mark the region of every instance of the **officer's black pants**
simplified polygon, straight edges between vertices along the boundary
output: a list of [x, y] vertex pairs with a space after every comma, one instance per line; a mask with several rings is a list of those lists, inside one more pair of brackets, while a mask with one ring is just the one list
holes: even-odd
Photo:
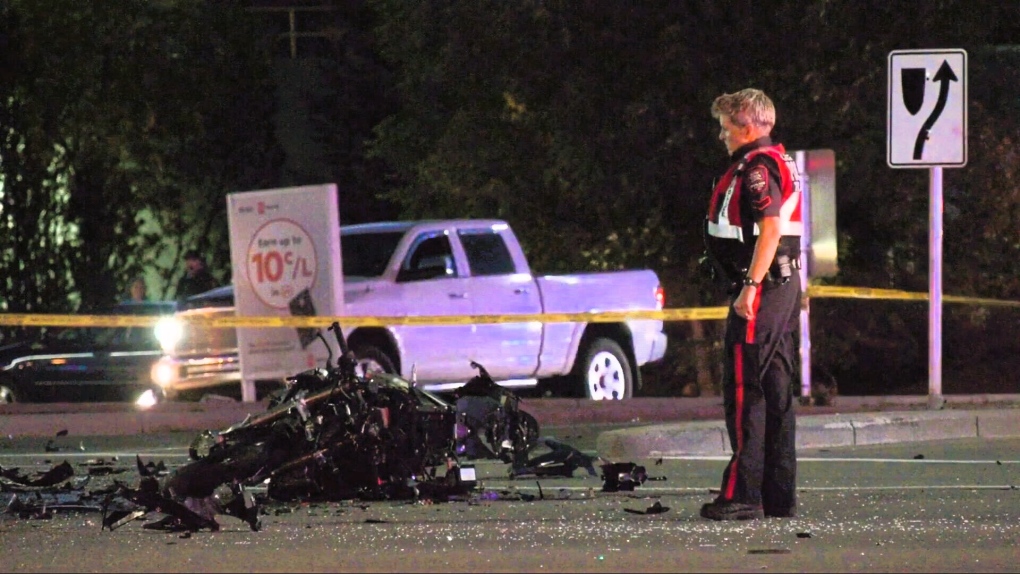
[[795, 273], [786, 284], [765, 283], [758, 289], [755, 318], [749, 321], [737, 316], [731, 304], [726, 325], [724, 380], [723, 388], [726, 423], [733, 455], [724, 472], [719, 500], [764, 506], [765, 513], [785, 514], [796, 507], [795, 486], [796, 477], [795, 422], [793, 402], [797, 349], [795, 335], [799, 322], [801, 288], [799, 275]]

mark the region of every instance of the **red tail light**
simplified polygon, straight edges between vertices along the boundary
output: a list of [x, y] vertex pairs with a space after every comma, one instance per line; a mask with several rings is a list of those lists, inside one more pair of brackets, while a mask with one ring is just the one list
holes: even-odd
[[656, 301], [657, 310], [662, 310], [665, 305], [665, 293], [663, 288], [660, 283], [656, 288], [654, 292], [655, 301]]

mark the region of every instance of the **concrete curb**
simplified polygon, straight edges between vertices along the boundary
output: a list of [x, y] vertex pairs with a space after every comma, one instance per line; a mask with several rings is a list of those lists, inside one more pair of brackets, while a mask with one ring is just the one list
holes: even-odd
[[55, 411], [44, 410], [43, 405], [17, 405], [18, 410], [9, 405], [0, 410], [0, 436], [15, 437], [53, 437], [58, 431], [67, 430], [69, 436], [118, 436], [212, 429], [221, 429], [242, 421], [248, 413], [257, 413], [265, 410], [265, 406], [257, 403], [231, 403], [212, 404], [188, 403], [160, 405], [158, 409], [141, 410], [128, 405], [103, 404], [47, 406]]
[[[800, 416], [797, 421], [797, 449], [804, 449], [869, 445], [967, 438], [1020, 438], [1020, 418], [1016, 409], [1005, 408], [931, 412], [895, 411], [872, 413]], [[720, 420], [638, 427], [602, 432], [597, 439], [597, 452], [608, 459], [619, 460], [668, 456], [728, 456], [732, 454], [724, 422]]]

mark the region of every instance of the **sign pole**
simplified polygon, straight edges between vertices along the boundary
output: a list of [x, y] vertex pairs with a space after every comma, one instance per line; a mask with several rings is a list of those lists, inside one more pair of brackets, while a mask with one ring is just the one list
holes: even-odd
[[943, 167], [964, 167], [967, 162], [967, 52], [961, 49], [937, 49], [933, 50], [895, 50], [889, 53], [889, 84], [887, 119], [887, 164], [893, 168], [928, 168], [930, 173], [929, 256], [929, 370], [928, 403], [930, 409], [942, 409], [945, 401], [942, 392], [942, 280], [943, 216]]
[[801, 264], [799, 272], [803, 292], [802, 303], [799, 317], [799, 336], [801, 368], [801, 400], [811, 405], [812, 393], [810, 319], [809, 315], [810, 303], [807, 293], [809, 277], [808, 268], [811, 259], [808, 255], [812, 244], [811, 232], [812, 228], [812, 215], [810, 199], [811, 195], [811, 183], [807, 168], [806, 151], [796, 151], [795, 159], [802, 183], [801, 207], [803, 227], [800, 243]]
[[930, 170], [929, 282], [929, 370], [928, 403], [930, 409], [940, 409], [945, 405], [942, 393], [941, 366], [942, 352], [942, 262], [943, 232], [943, 167], [934, 165]]

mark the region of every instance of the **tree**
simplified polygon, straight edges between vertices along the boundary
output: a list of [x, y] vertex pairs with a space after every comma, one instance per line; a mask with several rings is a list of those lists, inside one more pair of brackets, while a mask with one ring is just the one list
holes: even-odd
[[[382, 53], [394, 69], [401, 108], [378, 126], [371, 150], [390, 165], [397, 185], [390, 197], [402, 204], [405, 216], [494, 216], [508, 218], [521, 232], [530, 257], [541, 270], [586, 269], [651, 266], [675, 289], [670, 294], [673, 305], [701, 305], [715, 297], [693, 273], [692, 263], [701, 252], [701, 227], [710, 183], [725, 161], [708, 108], [715, 96], [752, 85], [772, 95], [780, 111], [775, 137], [790, 149], [832, 148], [836, 151], [841, 275], [836, 280], [845, 284], [925, 290], [927, 283], [927, 180], [922, 170], [891, 170], [885, 164], [885, 108], [887, 55], [893, 49], [960, 46], [976, 56], [986, 47], [1017, 37], [1020, 5], [991, 1], [942, 0], [929, 3], [784, 0], [767, 6], [747, 0], [712, 2], [479, 1], [471, 2], [373, 0], [382, 22], [378, 33]], [[946, 250], [946, 263], [975, 271], [948, 278], [945, 286], [992, 297], [1015, 294], [1016, 224], [1012, 189], [1016, 125], [997, 102], [973, 102], [971, 157], [995, 157], [997, 176], [980, 160], [946, 174], [949, 220], [945, 229], [962, 232]], [[849, 343], [842, 335], [885, 329], [883, 336], [923, 349], [916, 309], [893, 305], [889, 321], [836, 308], [816, 314], [833, 338], [816, 346], [826, 361], [841, 362]], [[988, 75], [988, 85], [1009, 87], [1011, 74]], [[987, 239], [964, 230], [987, 228], [997, 233]]]
[[661, 219], [664, 192], [656, 176], [664, 160], [661, 143], [668, 107], [654, 88], [655, 76], [635, 64], [651, 50], [654, 39], [636, 42], [657, 20], [656, 10], [670, 3], [645, 3], [627, 10], [628, 18], [614, 20], [617, 5], [598, 2], [372, 2], [382, 15], [379, 39], [383, 56], [396, 68], [401, 109], [378, 126], [371, 150], [394, 170], [395, 188], [390, 197], [402, 205], [405, 217], [502, 217], [518, 228], [533, 265], [540, 270], [602, 269], [663, 264], [670, 256], [670, 236]]
[[253, 19], [238, 2], [210, 3], [194, 0], [164, 3], [137, 1], [84, 3], [71, 0], [11, 1], [2, 9], [7, 66], [0, 104], [0, 181], [3, 205], [0, 267], [6, 282], [0, 306], [9, 311], [58, 311], [101, 307], [118, 298], [130, 277], [149, 266], [164, 283], [150, 291], [170, 297], [166, 288], [176, 277], [182, 251], [194, 246], [222, 265], [221, 280], [230, 280], [224, 193], [255, 188], [274, 181], [278, 155], [271, 132], [272, 88], [268, 72], [269, 59]]
[[[400, 217], [503, 217], [515, 225], [537, 272], [651, 267], [660, 273], [673, 306], [717, 304], [724, 298], [695, 272], [709, 187], [726, 160], [709, 107], [717, 95], [754, 85], [772, 95], [780, 114], [774, 136], [790, 149], [832, 148], [836, 155], [841, 285], [927, 289], [928, 182], [924, 170], [890, 169], [885, 163], [887, 55], [896, 48], [965, 48], [970, 56], [969, 165], [945, 171], [945, 291], [1010, 299], [1020, 294], [1020, 237], [1017, 74], [1020, 4], [995, 0], [869, 1], [835, 0], [723, 1], [502, 0], [352, 0], [323, 15], [331, 39], [307, 71], [323, 78], [311, 100], [318, 155], [330, 165], [319, 171], [284, 173], [271, 121], [273, 105], [270, 58], [259, 16], [245, 11], [242, 2], [12, 0], [0, 6], [0, 272], [0, 311], [39, 311], [91, 307], [110, 297], [143, 265], [155, 266], [165, 286], [173, 279], [181, 250], [195, 247], [209, 255], [223, 282], [229, 280], [224, 193], [334, 179], [342, 189], [344, 221]], [[895, 303], [858, 308], [850, 302], [824, 301], [812, 307], [812, 321], [827, 336], [814, 340], [815, 364], [845, 376], [862, 378], [862, 346], [901, 345], [902, 372], [924, 373], [915, 351], [926, 346], [923, 308]], [[967, 356], [997, 356], [1001, 349], [973, 332], [1010, 323], [986, 308], [972, 307], [951, 316]]]
[[277, 62], [280, 66], [310, 68], [316, 89], [310, 97], [311, 123], [315, 131], [314, 142], [328, 169], [315, 180], [294, 182], [299, 185], [334, 181], [338, 186], [340, 219], [343, 224], [395, 219], [398, 215], [397, 207], [384, 197], [390, 186], [385, 161], [367, 156], [367, 142], [372, 136], [374, 127], [387, 116], [397, 112], [397, 102], [393, 95], [392, 72], [379, 55], [373, 31], [378, 22], [377, 14], [367, 6], [364, 0], [348, 0], [323, 13], [324, 22], [319, 25], [325, 40], [319, 56], [295, 62]]

